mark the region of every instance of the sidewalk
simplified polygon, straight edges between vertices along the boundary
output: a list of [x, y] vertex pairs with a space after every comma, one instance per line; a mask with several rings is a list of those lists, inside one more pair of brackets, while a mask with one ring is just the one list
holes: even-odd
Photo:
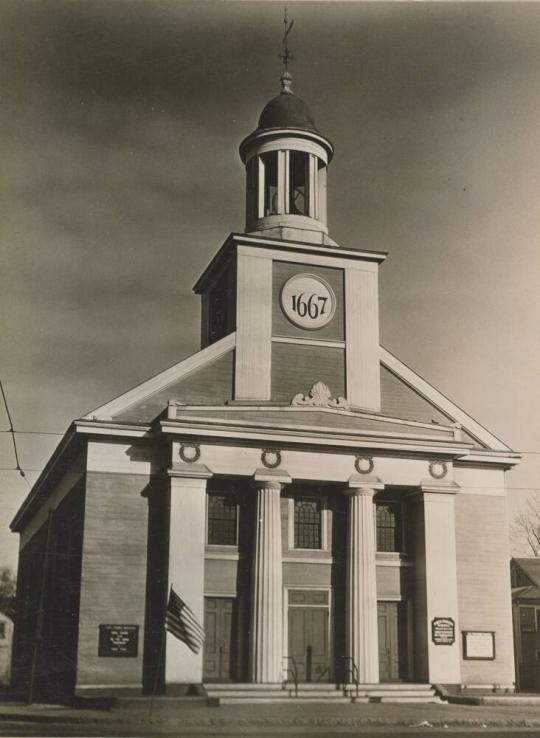
[[389, 704], [345, 705], [292, 704], [266, 705], [237, 705], [214, 707], [182, 705], [172, 707], [164, 700], [156, 700], [151, 719], [148, 714], [149, 703], [141, 700], [141, 704], [128, 708], [105, 710], [76, 709], [57, 705], [10, 703], [0, 703], [0, 721], [113, 726], [176, 725], [178, 734], [188, 731], [221, 728], [226, 731], [234, 728], [241, 732], [251, 728], [285, 728], [316, 727], [355, 728], [365, 726], [418, 726], [425, 721], [434, 727], [487, 727], [540, 728], [540, 708], [536, 705], [511, 705], [479, 706], [448, 704]]

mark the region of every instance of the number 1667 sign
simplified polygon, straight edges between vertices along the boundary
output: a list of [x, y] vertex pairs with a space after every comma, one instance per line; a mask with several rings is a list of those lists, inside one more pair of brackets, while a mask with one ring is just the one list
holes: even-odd
[[310, 330], [322, 328], [332, 319], [336, 308], [336, 298], [331, 286], [321, 278], [308, 274], [300, 274], [292, 277], [286, 282], [282, 289], [280, 299], [283, 312], [290, 321], [299, 327]]

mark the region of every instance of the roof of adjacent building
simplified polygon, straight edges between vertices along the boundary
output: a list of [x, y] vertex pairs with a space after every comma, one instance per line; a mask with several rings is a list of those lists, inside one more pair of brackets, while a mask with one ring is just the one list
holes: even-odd
[[513, 558], [512, 560], [513, 564], [518, 566], [534, 586], [540, 587], [540, 558], [529, 557], [527, 558]]
[[534, 586], [524, 586], [522, 587], [517, 587], [512, 589], [512, 600], [540, 600], [540, 587]]

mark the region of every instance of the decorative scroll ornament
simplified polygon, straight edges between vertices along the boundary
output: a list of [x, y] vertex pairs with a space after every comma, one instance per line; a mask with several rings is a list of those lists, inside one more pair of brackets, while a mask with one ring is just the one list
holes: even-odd
[[316, 382], [306, 396], [298, 392], [292, 399], [291, 406], [302, 406], [325, 407], [343, 409], [349, 409], [349, 403], [344, 397], [332, 398], [331, 393], [327, 385], [322, 382]]
[[447, 475], [448, 471], [447, 463], [444, 461], [434, 461], [429, 464], [429, 474], [435, 479], [442, 479]]
[[354, 464], [356, 471], [360, 474], [369, 474], [373, 471], [374, 467], [374, 462], [372, 457], [363, 456], [356, 456]]
[[269, 469], [274, 469], [280, 466], [282, 459], [280, 450], [276, 449], [263, 449], [261, 453], [261, 461], [264, 466]]
[[182, 443], [180, 446], [179, 453], [180, 457], [184, 462], [189, 463], [194, 463], [198, 461], [201, 455], [200, 445], [196, 443]]

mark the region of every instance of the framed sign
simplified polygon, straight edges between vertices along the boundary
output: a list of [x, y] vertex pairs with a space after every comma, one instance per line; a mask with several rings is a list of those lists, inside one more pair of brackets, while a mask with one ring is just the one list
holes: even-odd
[[283, 313], [292, 324], [307, 330], [317, 330], [328, 324], [333, 318], [336, 308], [336, 298], [332, 287], [321, 277], [304, 273], [292, 276], [282, 287], [280, 297], [280, 302]]
[[432, 638], [432, 642], [437, 645], [452, 645], [455, 641], [455, 624], [453, 619], [448, 617], [438, 617], [433, 619], [431, 624]]
[[465, 659], [484, 660], [495, 660], [495, 633], [491, 631], [463, 631], [463, 656]]
[[99, 626], [99, 636], [98, 657], [137, 657], [138, 651], [139, 625], [115, 625], [103, 624]]

